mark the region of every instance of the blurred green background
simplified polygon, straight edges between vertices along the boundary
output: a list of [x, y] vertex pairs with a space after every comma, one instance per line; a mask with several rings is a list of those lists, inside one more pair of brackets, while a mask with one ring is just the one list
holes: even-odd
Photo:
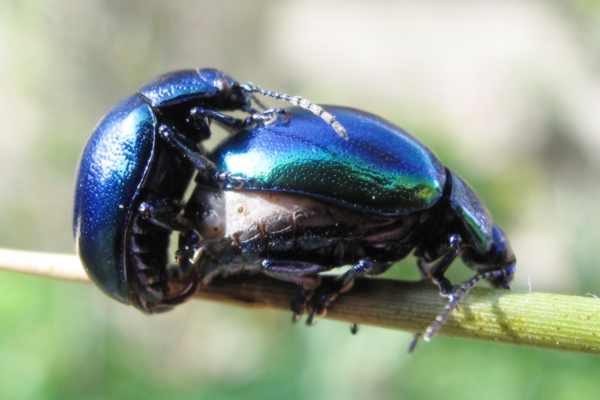
[[[74, 171], [81, 150], [98, 119], [120, 100], [162, 72], [182, 67], [215, 66], [236, 77], [325, 103], [349, 105], [377, 113], [411, 131], [476, 188], [510, 236], [520, 263], [515, 289], [583, 294], [600, 294], [600, 274], [595, 250], [600, 242], [599, 180], [600, 164], [600, 8], [595, 1], [453, 2], [290, 2], [24, 1], [4, 1], [0, 10], [0, 149], [0, 247], [72, 253], [71, 214]], [[344, 324], [322, 321], [313, 329], [291, 324], [288, 313], [243, 310], [206, 302], [193, 302], [164, 315], [148, 317], [112, 301], [91, 287], [3, 273], [0, 279], [0, 399], [102, 399], [106, 398], [183, 399], [352, 399], [452, 398], [469, 399], [598, 399], [600, 359], [591, 356], [440, 337], [407, 356], [409, 334], [364, 326], [355, 337]], [[393, 273], [401, 278], [416, 277], [412, 258]], [[455, 266], [454, 277], [467, 276]]]

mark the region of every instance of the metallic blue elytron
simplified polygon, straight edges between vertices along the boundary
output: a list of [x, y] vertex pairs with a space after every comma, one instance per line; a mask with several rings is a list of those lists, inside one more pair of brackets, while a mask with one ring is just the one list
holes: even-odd
[[131, 303], [146, 311], [158, 311], [167, 307], [166, 303], [184, 295], [186, 290], [172, 295], [166, 282], [167, 247], [171, 227], [163, 225], [158, 220], [178, 214], [180, 207], [179, 201], [192, 178], [194, 167], [190, 161], [178, 154], [159, 137], [159, 130], [182, 131], [187, 133], [180, 137], [192, 148], [210, 135], [203, 111], [248, 109], [250, 100], [238, 83], [223, 73], [213, 69], [183, 70], [165, 74], [116, 106], [99, 122], [83, 151], [77, 174], [73, 227], [77, 250], [90, 278], [108, 295], [124, 303]]

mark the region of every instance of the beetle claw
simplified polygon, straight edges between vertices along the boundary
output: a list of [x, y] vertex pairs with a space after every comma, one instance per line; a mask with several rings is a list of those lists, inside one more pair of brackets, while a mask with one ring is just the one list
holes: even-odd
[[341, 288], [333, 287], [335, 288], [329, 287], [325, 288], [318, 288], [316, 292], [308, 302], [307, 306], [310, 311], [309, 316], [307, 320], [307, 325], [312, 325], [315, 316], [323, 317], [326, 316], [328, 307], [336, 300], [340, 293]]
[[313, 309], [313, 312], [312, 310], [306, 320], [306, 325], [309, 326], [314, 326], [315, 322], [315, 312]]
[[308, 304], [313, 295], [314, 291], [312, 290], [300, 289], [298, 295], [291, 301], [290, 306], [292, 313], [292, 322], [298, 322], [304, 314], [308, 307]]
[[410, 343], [408, 349], [408, 353], [413, 353], [422, 335], [422, 333], [418, 332], [414, 334], [413, 338]]

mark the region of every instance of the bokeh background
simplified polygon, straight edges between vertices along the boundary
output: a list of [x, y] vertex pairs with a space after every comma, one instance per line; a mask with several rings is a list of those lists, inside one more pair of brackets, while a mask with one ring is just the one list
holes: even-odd
[[[600, 243], [600, 5], [597, 1], [417, 2], [294, 2], [26, 1], [2, 1], [0, 15], [0, 247], [72, 253], [71, 220], [74, 171], [81, 150], [98, 119], [116, 103], [159, 74], [180, 67], [215, 66], [238, 78], [326, 103], [348, 105], [372, 111], [406, 128], [433, 149], [446, 164], [469, 180], [510, 235], [520, 264], [514, 289], [594, 295], [600, 293], [600, 273], [597, 248]], [[183, 399], [348, 399], [352, 398], [571, 399], [598, 398], [600, 359], [591, 356], [440, 337], [407, 356], [410, 334], [364, 326], [355, 337], [344, 324], [321, 320], [313, 329], [291, 324], [288, 313], [244, 310], [206, 302], [193, 302], [165, 315], [148, 317], [110, 300], [92, 287], [2, 273], [0, 277], [0, 399], [102, 399], [106, 398]], [[406, 261], [393, 273], [400, 278], [416, 278], [413, 260]], [[456, 278], [467, 276], [457, 265], [452, 272]]]

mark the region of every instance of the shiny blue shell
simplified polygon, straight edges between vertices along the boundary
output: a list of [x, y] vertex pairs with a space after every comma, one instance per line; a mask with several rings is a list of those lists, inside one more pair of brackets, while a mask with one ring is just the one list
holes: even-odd
[[320, 118], [300, 108], [293, 108], [276, 123], [244, 131], [232, 137], [213, 152], [212, 156], [219, 170], [248, 180], [242, 190], [293, 193], [312, 197], [341, 206], [377, 215], [390, 216], [405, 215], [432, 207], [442, 196], [446, 179], [445, 168], [428, 148], [400, 128], [372, 114], [350, 108], [326, 105], [326, 110], [335, 116], [348, 132], [349, 140], [342, 139]]
[[140, 89], [137, 94], [123, 101], [105, 116], [95, 129], [82, 154], [77, 175], [73, 227], [77, 250], [89, 276], [102, 290], [112, 297], [125, 303], [129, 303], [129, 290], [127, 273], [126, 244], [133, 215], [140, 200], [140, 193], [151, 172], [151, 168], [157, 153], [157, 117], [155, 113], [156, 108], [173, 106], [190, 101], [192, 103], [206, 99], [218, 101], [223, 84], [232, 85], [234, 80], [215, 69], [190, 69], [166, 73]]
[[73, 229], [78, 253], [89, 276], [102, 290], [112, 297], [122, 302], [128, 303], [128, 290], [125, 259], [125, 248], [126, 232], [135, 203], [135, 199], [147, 176], [156, 142], [155, 128], [156, 120], [152, 110], [140, 96], [132, 96], [118, 105], [99, 123], [84, 149], [80, 162], [76, 180]]

